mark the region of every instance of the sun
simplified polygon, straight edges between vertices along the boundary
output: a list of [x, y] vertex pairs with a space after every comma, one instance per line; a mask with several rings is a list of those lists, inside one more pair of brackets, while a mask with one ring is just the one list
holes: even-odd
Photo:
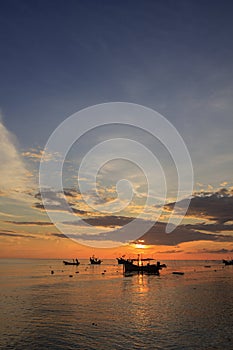
[[146, 245], [136, 243], [135, 246], [135, 248], [140, 249], [142, 249], [146, 248]]
[[148, 247], [147, 245], [143, 244], [144, 242], [144, 240], [138, 240], [134, 243], [134, 247], [137, 249], [144, 249]]

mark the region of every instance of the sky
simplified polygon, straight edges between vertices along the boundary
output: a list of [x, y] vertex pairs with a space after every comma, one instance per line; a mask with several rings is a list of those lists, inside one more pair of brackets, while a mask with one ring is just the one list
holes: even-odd
[[[201, 258], [219, 258], [233, 256], [233, 207], [233, 168], [233, 49], [232, 40], [233, 28], [232, 15], [233, 5], [231, 1], [181, 1], [132, 1], [30, 1], [1, 1], [0, 22], [1, 54], [0, 59], [0, 162], [0, 257], [86, 257], [94, 253], [111, 258], [124, 253], [135, 254], [140, 250], [137, 245], [103, 248], [85, 246], [96, 235], [95, 245], [109, 237], [116, 239], [124, 230], [124, 226], [141, 212], [147, 198], [147, 185], [145, 176], [140, 168], [124, 159], [107, 162], [98, 173], [97, 185], [99, 197], [93, 192], [89, 191], [87, 200], [99, 206], [97, 211], [90, 207], [81, 195], [77, 183], [77, 170], [84, 156], [99, 143], [117, 137], [125, 138], [139, 142], [157, 156], [166, 176], [168, 196], [157, 223], [143, 236], [145, 254], [154, 254], [162, 259]], [[193, 194], [187, 214], [180, 226], [167, 236], [164, 228], [176, 200], [177, 176], [174, 163], [164, 146], [147, 132], [123, 125], [107, 126], [86, 132], [71, 148], [64, 164], [65, 199], [78, 218], [83, 218], [90, 225], [86, 228], [83, 221], [72, 224], [66, 215], [63, 195], [58, 192], [45, 191], [44, 198], [51, 213], [56, 215], [57, 220], [64, 216], [63, 229], [78, 238], [85, 245], [80, 245], [67, 238], [51, 221], [45, 210], [38, 184], [40, 159], [48, 139], [53, 132], [66, 118], [83, 109], [99, 103], [122, 102], [139, 104], [156, 111], [166, 118], [177, 130], [185, 142], [192, 161], [194, 175]], [[127, 206], [113, 213], [100, 213], [101, 203], [114, 201], [117, 196], [115, 184], [121, 179], [126, 179], [133, 183], [133, 199]], [[149, 223], [161, 210], [160, 195], [154, 192], [150, 199], [157, 200], [156, 205], [150, 201], [144, 222]], [[55, 162], [60, 156], [59, 152], [47, 155], [43, 162]], [[176, 214], [178, 218], [185, 203], [185, 199], [179, 201]], [[150, 173], [158, 183], [160, 178], [151, 166]], [[128, 193], [128, 186], [122, 188], [122, 194]], [[84, 178], [83, 182], [88, 185], [88, 178]], [[113, 149], [109, 148], [110, 156]]]

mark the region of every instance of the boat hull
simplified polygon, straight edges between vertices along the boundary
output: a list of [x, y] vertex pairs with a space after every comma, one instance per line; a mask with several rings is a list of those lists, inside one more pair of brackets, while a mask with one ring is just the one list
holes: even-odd
[[63, 261], [63, 264], [66, 265], [78, 266], [80, 263], [81, 262], [73, 262]]
[[119, 266], [121, 263], [121, 265], [126, 263], [128, 261], [126, 259], [122, 258], [116, 258], [118, 262]]
[[139, 273], [150, 274], [159, 275], [160, 268], [157, 264], [145, 265], [136, 265], [132, 263], [128, 262], [125, 262], [124, 265], [124, 273], [128, 273], [133, 272]]

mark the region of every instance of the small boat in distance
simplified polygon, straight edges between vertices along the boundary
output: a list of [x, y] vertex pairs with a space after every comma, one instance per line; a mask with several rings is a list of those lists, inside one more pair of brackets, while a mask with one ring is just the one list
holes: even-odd
[[223, 259], [222, 261], [225, 265], [225, 266], [229, 265], [233, 265], [233, 259], [231, 260], [227, 260]]
[[[155, 260], [152, 258], [140, 258], [140, 256], [139, 255], [137, 259], [128, 259], [123, 263], [124, 267], [124, 274], [132, 273], [133, 272], [149, 274], [159, 275], [162, 268], [166, 268], [166, 264], [160, 264], [159, 260], [157, 263], [150, 264], [150, 261]], [[147, 262], [146, 266], [145, 264], [144, 266], [143, 262]]]
[[73, 262], [65, 261], [63, 261], [63, 264], [66, 265], [72, 265], [77, 266], [81, 263], [77, 260], [79, 259], [75, 259], [75, 261], [73, 258]]
[[184, 275], [184, 272], [179, 271], [175, 271], [173, 272], [172, 273], [172, 274], [179, 275]]
[[90, 264], [94, 265], [98, 265], [102, 263], [102, 259], [101, 261], [98, 257], [97, 259], [94, 255], [91, 257], [90, 258]]

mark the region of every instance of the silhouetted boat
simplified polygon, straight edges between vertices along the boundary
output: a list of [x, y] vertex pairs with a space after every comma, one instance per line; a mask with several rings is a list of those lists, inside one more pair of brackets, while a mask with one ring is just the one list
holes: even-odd
[[91, 257], [90, 258], [90, 264], [94, 265], [98, 265], [101, 264], [102, 260], [101, 261], [98, 257], [97, 259], [94, 255]]
[[63, 264], [66, 265], [72, 265], [77, 266], [81, 263], [76, 259], [75, 261], [71, 262], [67, 261], [63, 261]]
[[[155, 260], [151, 258], [145, 258], [141, 259], [138, 255], [138, 258], [136, 259], [128, 259], [123, 263], [124, 267], [124, 273], [129, 274], [127, 273], [135, 272], [139, 273], [152, 274], [159, 275], [161, 269], [166, 267], [166, 264], [160, 264], [159, 260], [158, 262], [154, 264], [150, 264], [150, 261]], [[144, 266], [143, 262], [147, 262], [146, 266], [145, 264]], [[138, 263], [133, 263], [136, 262]]]
[[128, 260], [124, 258], [125, 256], [124, 254], [122, 257], [118, 258], [115, 259], [118, 261], [118, 264], [123, 264]]
[[222, 262], [226, 265], [233, 265], [233, 259], [231, 260], [227, 260], [223, 259]]
[[184, 272], [179, 271], [175, 271], [173, 272], [172, 273], [172, 274], [179, 275], [184, 275]]

